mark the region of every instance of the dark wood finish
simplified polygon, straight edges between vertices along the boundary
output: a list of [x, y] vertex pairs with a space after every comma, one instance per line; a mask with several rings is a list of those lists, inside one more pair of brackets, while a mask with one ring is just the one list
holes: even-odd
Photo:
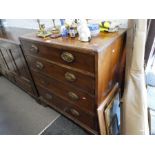
[[[97, 99], [98, 105], [102, 103], [105, 98], [112, 89], [116, 83], [116, 82], [120, 82], [119, 77], [121, 76], [117, 73], [119, 73], [119, 69], [121, 69], [121, 63], [120, 63], [122, 58], [123, 52], [123, 48], [122, 50], [123, 45], [123, 41], [125, 37], [125, 35], [123, 34], [114, 41], [111, 45], [107, 47], [107, 49], [103, 51], [104, 52], [98, 54], [96, 57], [97, 81], [96, 89], [98, 90], [97, 93]], [[123, 63], [122, 65], [124, 65]]]
[[59, 49], [62, 49], [72, 51], [78, 51], [79, 53], [83, 53], [91, 55], [94, 55], [94, 53], [104, 52], [102, 51], [105, 49], [114, 41], [126, 31], [125, 29], [121, 29], [119, 32], [115, 33], [101, 33], [97, 36], [93, 38], [90, 42], [82, 42], [78, 40], [78, 37], [74, 38], [64, 38], [66, 39], [59, 37], [61, 38], [52, 39], [48, 38], [44, 40], [42, 38], [36, 37], [36, 33], [30, 33], [25, 35], [21, 37], [20, 36], [21, 43], [24, 39], [24, 41], [30, 41], [31, 39], [31, 43], [39, 43], [39, 45], [42, 45]]
[[[57, 96], [47, 89], [38, 85], [37, 86], [40, 96], [40, 101], [45, 103], [49, 105], [50, 106], [55, 107], [53, 108], [58, 107], [55, 109], [61, 112], [67, 116], [69, 116], [73, 118], [74, 120], [78, 120], [79, 121], [83, 124], [84, 124], [92, 130], [96, 130], [95, 131], [98, 129], [97, 122], [95, 121], [95, 117], [91, 115], [86, 113], [86, 112], [74, 105], [70, 104], [64, 100], [63, 100]], [[96, 132], [93, 133], [98, 133]]]
[[[93, 55], [89, 55], [84, 53], [81, 53], [69, 50], [62, 49], [58, 49], [53, 47], [51, 47], [44, 45], [40, 45], [40, 44], [35, 42], [22, 40], [23, 49], [24, 49], [26, 55], [31, 55], [42, 58], [47, 59], [50, 61], [62, 64], [75, 68], [87, 71], [87, 72], [94, 73], [95, 68], [93, 67], [91, 67], [95, 65], [94, 64], [95, 60]], [[68, 56], [68, 61], [64, 59]], [[70, 58], [70, 62], [69, 60]]]
[[60, 97], [68, 102], [72, 103], [72, 104], [76, 105], [82, 109], [89, 113], [93, 113], [94, 115], [95, 109], [95, 97], [90, 95], [89, 94], [82, 91], [70, 85], [65, 84], [61, 82], [59, 82], [53, 79], [36, 72], [32, 70], [32, 74], [35, 82], [36, 82], [36, 84], [48, 89], [49, 90], [54, 94]]
[[[1, 71], [3, 75], [18, 86], [25, 90], [25, 91], [33, 96], [36, 96], [37, 93], [33, 82], [24, 56], [21, 48], [19, 44], [19, 40], [17, 38], [18, 35], [21, 34], [22, 30], [27, 32], [29, 32], [24, 29], [8, 28], [5, 29], [4, 28], [0, 37], [0, 57]], [[31, 30], [30, 32], [32, 32]]]
[[124, 43], [125, 45], [126, 30], [121, 30], [116, 33], [101, 33], [96, 37], [92, 38], [91, 42], [85, 43], [79, 41], [78, 38], [73, 39], [69, 38], [65, 39], [59, 38], [55, 39], [51, 39], [47, 38], [46, 40], [37, 37], [34, 33], [22, 36], [20, 38], [24, 53], [40, 96], [40, 101], [45, 103], [53, 107], [83, 127], [87, 130], [93, 133], [99, 133], [98, 124], [97, 112], [97, 108], [105, 99], [116, 83], [118, 83], [121, 87], [123, 78], [122, 77], [125, 60], [124, 61], [125, 56]]
[[[28, 62], [31, 69], [33, 69], [33, 70], [43, 74], [46, 76], [48, 76], [64, 83], [74, 86], [78, 87], [80, 89], [84, 90], [89, 93], [91, 94], [95, 94], [95, 78], [85, 74], [82, 74], [82, 72], [78, 72], [67, 68], [62, 66], [57, 65], [42, 59], [28, 56], [26, 56]], [[66, 80], [65, 75], [67, 73], [69, 73], [74, 75], [76, 79], [75, 81], [70, 81]], [[41, 63], [43, 66], [43, 68], [38, 68], [38, 63]]]

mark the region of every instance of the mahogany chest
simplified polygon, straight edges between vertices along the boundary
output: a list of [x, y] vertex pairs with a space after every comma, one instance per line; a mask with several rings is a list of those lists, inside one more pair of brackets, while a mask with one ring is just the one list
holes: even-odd
[[94, 134], [99, 134], [99, 128], [97, 112], [97, 107], [101, 104], [117, 82], [118, 82], [121, 88], [122, 84], [122, 80], [124, 63], [124, 51], [126, 34], [126, 30], [121, 30], [116, 33], [101, 33], [96, 37], [92, 38], [90, 42], [86, 43], [80, 42], [77, 37], [76, 39], [68, 38], [60, 38], [54, 39], [46, 38], [46, 40], [36, 37], [35, 33], [28, 34], [20, 37], [21, 44], [36, 87], [39, 95], [39, 101], [52, 107], [75, 122], [88, 131]]

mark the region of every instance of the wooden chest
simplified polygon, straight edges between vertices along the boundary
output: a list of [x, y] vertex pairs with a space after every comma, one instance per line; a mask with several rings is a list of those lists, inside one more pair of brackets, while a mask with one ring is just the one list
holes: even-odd
[[44, 40], [40, 38], [37, 38], [35, 34], [30, 34], [20, 37], [21, 44], [27, 61], [32, 74], [33, 79], [37, 88], [39, 94], [39, 98], [40, 102], [46, 103], [60, 112], [78, 124], [91, 133], [98, 134], [99, 132], [97, 112], [97, 107], [103, 102], [105, 98], [112, 89], [117, 81], [121, 86], [122, 68], [125, 65], [122, 63], [125, 42], [125, 38], [126, 30], [121, 30], [116, 33], [102, 33], [98, 36], [93, 38], [90, 42], [86, 43], [80, 42], [77, 38], [73, 39], [69, 38], [64, 39], [62, 38], [52, 39], [48, 39]]
[[27, 33], [32, 31], [26, 29], [12, 28], [5, 28], [0, 35], [0, 64], [1, 68], [0, 71], [2, 75], [3, 75], [12, 82], [14, 83], [21, 88], [31, 95], [35, 97], [37, 93], [31, 77], [28, 67], [19, 42], [18, 37], [19, 35]]

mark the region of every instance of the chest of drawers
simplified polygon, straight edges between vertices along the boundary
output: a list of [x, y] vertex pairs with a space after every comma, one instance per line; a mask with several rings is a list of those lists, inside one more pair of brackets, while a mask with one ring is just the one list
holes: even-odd
[[95, 134], [99, 134], [99, 129], [97, 113], [97, 108], [104, 100], [113, 87], [117, 82], [122, 86], [122, 68], [124, 64], [122, 60], [125, 44], [125, 40], [126, 30], [121, 30], [116, 33], [101, 33], [99, 36], [92, 38], [91, 42], [85, 43], [79, 41], [78, 38], [73, 39], [69, 38], [64, 39], [60, 38], [54, 39], [48, 39], [44, 40], [36, 37], [34, 33], [26, 35], [20, 37], [21, 44], [32, 75], [34, 81], [39, 95], [39, 100], [44, 103], [54, 108], [75, 122], [88, 131]]

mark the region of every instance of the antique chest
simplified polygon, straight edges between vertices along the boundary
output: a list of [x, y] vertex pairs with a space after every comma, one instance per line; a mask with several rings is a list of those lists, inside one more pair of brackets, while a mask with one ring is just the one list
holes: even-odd
[[79, 41], [78, 38], [73, 39], [71, 38], [62, 38], [52, 39], [48, 38], [44, 39], [36, 37], [35, 33], [28, 34], [20, 37], [21, 44], [23, 49], [24, 53], [26, 59], [39, 95], [39, 101], [52, 107], [61, 113], [75, 122], [88, 131], [94, 134], [99, 134], [99, 128], [97, 112], [97, 108], [104, 100], [108, 94], [112, 89], [116, 83], [119, 83], [119, 87], [122, 88], [122, 82], [124, 63], [124, 51], [126, 34], [126, 30], [123, 29], [118, 32], [114, 33], [101, 33], [96, 37], [92, 38], [91, 42], [84, 43]]

